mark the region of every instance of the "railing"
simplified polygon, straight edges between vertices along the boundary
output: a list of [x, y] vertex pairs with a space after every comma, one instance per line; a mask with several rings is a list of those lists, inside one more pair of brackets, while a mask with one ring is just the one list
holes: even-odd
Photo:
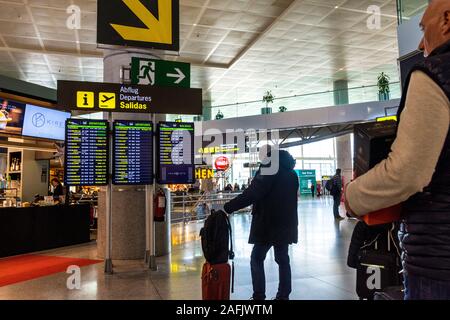
[[[171, 193], [171, 219], [172, 223], [187, 223], [206, 219], [210, 214], [211, 209], [216, 209], [224, 205], [225, 203], [239, 195], [241, 193], [215, 193], [193, 194], [178, 195]], [[244, 209], [243, 211], [248, 211], [248, 209]]]
[[425, 11], [425, 10], [428, 5], [429, 0], [397, 0], [397, 7], [398, 23], [401, 24], [406, 21], [415, 16]]
[[[273, 113], [279, 112], [279, 108], [283, 106], [289, 111], [293, 111], [305, 109], [324, 107], [335, 105], [334, 98], [336, 93], [343, 90], [338, 90], [334, 91], [330, 91], [302, 94], [285, 97], [276, 98], [273, 103], [268, 106], [272, 108]], [[211, 116], [213, 121], [220, 110], [225, 118], [235, 118], [245, 116], [249, 116], [261, 114], [261, 108], [266, 107], [262, 101], [251, 101], [239, 103], [221, 105], [211, 107]], [[378, 101], [378, 86], [362, 86], [364, 87], [349, 88], [348, 91], [349, 104]], [[390, 85], [390, 99], [397, 99], [401, 97], [401, 87], [400, 82], [392, 82]]]

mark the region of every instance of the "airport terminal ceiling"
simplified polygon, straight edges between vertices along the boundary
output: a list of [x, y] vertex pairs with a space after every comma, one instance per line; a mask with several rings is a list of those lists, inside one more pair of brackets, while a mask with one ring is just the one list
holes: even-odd
[[[214, 106], [245, 101], [260, 100], [266, 90], [272, 90], [276, 97], [332, 90], [334, 80], [348, 79], [350, 87], [376, 84], [377, 75], [381, 72], [387, 73], [394, 81], [398, 81], [397, 60], [398, 56], [397, 39], [397, 8], [394, 0], [180, 0], [180, 54], [161, 56], [161, 58], [192, 63], [192, 87], [203, 88], [204, 101]], [[57, 80], [103, 81], [103, 52], [96, 45], [96, 0], [0, 0], [0, 74], [55, 88]], [[65, 11], [72, 4], [81, 8], [81, 24], [79, 30], [71, 30], [66, 27], [66, 20], [71, 15]], [[382, 12], [379, 28], [369, 29], [366, 22], [370, 16], [366, 10], [372, 5], [378, 6]], [[407, 3], [404, 7], [404, 17], [411, 16], [420, 9], [415, 2], [410, 9]]]

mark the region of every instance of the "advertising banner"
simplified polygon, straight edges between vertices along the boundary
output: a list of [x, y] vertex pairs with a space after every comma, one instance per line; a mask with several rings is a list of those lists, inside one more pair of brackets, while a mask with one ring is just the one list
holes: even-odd
[[22, 130], [24, 114], [25, 104], [5, 99], [0, 99], [0, 133], [17, 134], [21, 134]]

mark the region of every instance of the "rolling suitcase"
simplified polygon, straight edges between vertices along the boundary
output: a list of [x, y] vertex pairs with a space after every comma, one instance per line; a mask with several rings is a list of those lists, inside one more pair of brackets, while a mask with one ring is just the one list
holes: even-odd
[[231, 267], [228, 261], [234, 259], [233, 245], [231, 225], [229, 220], [227, 214], [222, 211], [218, 211], [212, 210], [210, 216], [206, 219], [205, 224], [200, 233], [202, 244], [202, 250], [206, 259], [202, 269], [202, 296], [203, 300], [230, 300], [230, 288], [232, 294], [234, 290], [234, 261]]
[[389, 287], [401, 285], [401, 275], [400, 277], [401, 266], [400, 257], [397, 245], [393, 241], [393, 229], [388, 232], [387, 247], [386, 249], [379, 249], [376, 243], [375, 248], [365, 249], [361, 249], [358, 256], [357, 275], [356, 292], [360, 299], [373, 300], [376, 292], [380, 292]]
[[202, 273], [202, 300], [230, 300], [230, 293], [232, 278], [232, 274], [230, 264], [226, 263], [212, 265], [206, 261], [203, 266]]

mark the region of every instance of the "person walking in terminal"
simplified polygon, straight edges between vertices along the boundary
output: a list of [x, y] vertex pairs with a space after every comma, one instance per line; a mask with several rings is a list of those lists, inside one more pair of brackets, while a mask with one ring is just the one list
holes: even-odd
[[339, 209], [341, 201], [342, 191], [342, 184], [341, 169], [336, 169], [336, 173], [328, 183], [331, 184], [329, 188], [330, 193], [333, 197], [333, 213], [336, 220], [340, 220], [345, 219], [340, 216]]
[[224, 211], [229, 214], [253, 204], [251, 228], [250, 232], [249, 243], [254, 245], [251, 257], [251, 271], [253, 287], [253, 300], [264, 300], [266, 296], [264, 262], [268, 251], [274, 246], [275, 260], [279, 267], [279, 285], [276, 300], [288, 300], [291, 292], [291, 273], [289, 253], [289, 245], [293, 244], [298, 242], [298, 223], [297, 208], [299, 184], [297, 175], [294, 170], [296, 161], [287, 151], [281, 150], [279, 154], [279, 165], [276, 175], [265, 175], [259, 170], [249, 186], [243, 193], [224, 205]]
[[315, 190], [315, 186], [313, 182], [311, 185], [311, 186], [310, 190], [311, 188], [312, 198], [314, 198]]
[[399, 110], [399, 123], [397, 135], [388, 158], [368, 172], [349, 184], [347, 188], [345, 204], [349, 213], [358, 216], [362, 216], [380, 209], [403, 203], [403, 216], [399, 234], [401, 242], [405, 290], [405, 300], [428, 299], [450, 299], [450, 128], [450, 0], [432, 0], [429, 5], [420, 24], [424, 34], [420, 47], [425, 53], [425, 60], [414, 67], [408, 77]]

